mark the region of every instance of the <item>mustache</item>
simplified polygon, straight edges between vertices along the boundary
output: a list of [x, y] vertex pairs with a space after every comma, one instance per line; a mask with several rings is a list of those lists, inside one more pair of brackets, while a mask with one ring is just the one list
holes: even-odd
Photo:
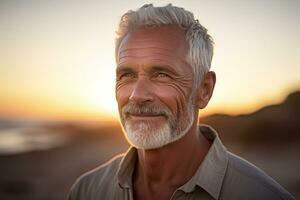
[[142, 114], [149, 115], [162, 115], [168, 117], [172, 116], [172, 112], [171, 111], [168, 107], [164, 106], [159, 106], [148, 104], [139, 105], [139, 104], [128, 103], [127, 105], [123, 107], [122, 112], [125, 116], [132, 115], [144, 115]]

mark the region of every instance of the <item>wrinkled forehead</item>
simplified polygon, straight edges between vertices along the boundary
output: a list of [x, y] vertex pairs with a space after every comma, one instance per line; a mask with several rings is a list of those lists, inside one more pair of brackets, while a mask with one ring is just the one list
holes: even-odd
[[172, 51], [175, 55], [182, 56], [186, 56], [188, 47], [186, 40], [185, 31], [177, 26], [169, 25], [168, 26], [154, 27], [142, 27], [129, 33], [124, 37], [119, 46], [117, 56], [119, 56], [120, 52], [132, 48], [138, 48], [142, 49], [144, 48], [159, 47], [163, 49]]

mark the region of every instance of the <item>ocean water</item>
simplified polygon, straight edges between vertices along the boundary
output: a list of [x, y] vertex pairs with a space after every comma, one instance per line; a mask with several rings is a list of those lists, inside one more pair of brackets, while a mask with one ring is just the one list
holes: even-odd
[[64, 134], [56, 133], [52, 133], [46, 129], [35, 127], [15, 127], [13, 128], [4, 128], [0, 129], [0, 154], [17, 154], [24, 153], [37, 150], [45, 150], [53, 148], [64, 145], [68, 142], [68, 137]]

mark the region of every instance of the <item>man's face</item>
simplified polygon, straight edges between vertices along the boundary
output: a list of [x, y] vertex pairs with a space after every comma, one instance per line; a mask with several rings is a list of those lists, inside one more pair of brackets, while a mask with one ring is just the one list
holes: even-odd
[[158, 148], [175, 141], [184, 136], [188, 131], [194, 121], [194, 107], [192, 91], [193, 83], [192, 67], [186, 62], [187, 46], [184, 32], [178, 28], [170, 26], [165, 27], [153, 28], [142, 28], [127, 35], [122, 41], [119, 48], [117, 61], [116, 80], [116, 94], [121, 122], [125, 131], [127, 140], [135, 147], [145, 149], [153, 149]]

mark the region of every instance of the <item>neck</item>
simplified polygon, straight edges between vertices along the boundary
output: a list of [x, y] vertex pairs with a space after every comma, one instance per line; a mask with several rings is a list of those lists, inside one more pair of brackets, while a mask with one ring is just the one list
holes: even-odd
[[152, 150], [146, 150], [138, 149], [138, 162], [137, 162], [134, 174], [134, 181], [142, 184], [147, 187], [156, 186], [167, 186], [170, 188], [178, 188], [189, 180], [194, 174], [207, 154], [210, 144], [208, 140], [200, 133], [195, 122], [189, 131], [184, 137], [177, 141], [160, 148]]

